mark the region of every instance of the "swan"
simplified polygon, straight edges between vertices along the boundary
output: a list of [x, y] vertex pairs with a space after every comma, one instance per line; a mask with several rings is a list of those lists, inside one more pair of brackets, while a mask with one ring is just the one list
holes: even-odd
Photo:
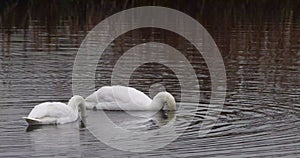
[[133, 110], [159, 110], [163, 109], [164, 105], [166, 105], [167, 109], [171, 111], [176, 110], [176, 103], [174, 97], [170, 93], [166, 92], [159, 92], [153, 99], [153, 100], [146, 95], [142, 92], [136, 89], [131, 87], [119, 86], [104, 86], [99, 89], [90, 95], [85, 99], [86, 107], [87, 109], [106, 110], [122, 110], [126, 111]]
[[84, 126], [83, 123], [85, 123], [86, 112], [85, 103], [83, 97], [76, 95], [69, 100], [68, 105], [64, 103], [58, 102], [46, 102], [36, 105], [31, 111], [27, 117], [23, 117], [29, 125], [36, 125], [57, 124], [62, 124], [72, 122], [77, 120], [79, 116], [78, 111], [78, 107], [80, 108], [81, 118], [81, 125]]

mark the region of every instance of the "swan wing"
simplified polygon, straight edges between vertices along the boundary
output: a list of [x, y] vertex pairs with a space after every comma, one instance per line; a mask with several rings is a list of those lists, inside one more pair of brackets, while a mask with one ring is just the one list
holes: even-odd
[[92, 108], [108, 110], [147, 110], [148, 106], [151, 102], [152, 100], [146, 95], [142, 92], [134, 88], [121, 86], [104, 86], [95, 92], [86, 99], [86, 104], [87, 108]]
[[46, 103], [42, 103], [35, 106], [30, 113], [29, 112], [28, 118], [33, 118], [39, 120], [46, 119], [47, 117], [47, 120], [55, 120], [67, 117], [73, 117], [76, 115], [75, 112], [72, 111], [71, 107], [70, 107], [63, 103], [59, 102], [44, 102]]

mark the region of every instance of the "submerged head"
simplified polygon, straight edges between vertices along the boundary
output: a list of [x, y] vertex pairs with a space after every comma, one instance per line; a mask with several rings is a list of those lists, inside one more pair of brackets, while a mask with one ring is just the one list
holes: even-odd
[[[153, 100], [157, 100], [158, 101], [162, 103], [160, 104], [166, 105], [168, 110], [172, 111], [175, 110], [176, 110], [176, 102], [174, 97], [168, 92], [159, 92], [154, 98]], [[163, 106], [162, 107], [163, 109]]]

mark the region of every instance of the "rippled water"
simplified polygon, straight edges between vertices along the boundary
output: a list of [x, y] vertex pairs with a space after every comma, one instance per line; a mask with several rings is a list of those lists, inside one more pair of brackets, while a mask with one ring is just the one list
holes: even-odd
[[[172, 93], [180, 105], [186, 108], [201, 107], [194, 114], [178, 110], [174, 115], [162, 112], [150, 118], [138, 118], [130, 116], [124, 112], [105, 112], [115, 124], [128, 130], [144, 132], [157, 130], [168, 123], [173, 117], [178, 131], [183, 133], [180, 137], [165, 147], [156, 150], [143, 153], [137, 153], [121, 151], [110, 147], [95, 138], [88, 129], [80, 128], [78, 122], [56, 126], [48, 126], [33, 128], [27, 128], [27, 124], [21, 118], [29, 113], [33, 106], [44, 101], [61, 101], [66, 102], [72, 95], [72, 75], [73, 63], [78, 49], [90, 26], [82, 28], [70, 28], [73, 21], [69, 19], [63, 19], [54, 26], [45, 26], [40, 24], [38, 20], [32, 19], [28, 28], [2, 26], [0, 43], [1, 47], [0, 62], [0, 157], [94, 157], [155, 157], [162, 156], [183, 157], [187, 156], [202, 157], [263, 157], [267, 156], [282, 157], [296, 157], [300, 155], [300, 84], [299, 80], [300, 68], [300, 17], [297, 12], [285, 11], [282, 17], [270, 14], [258, 22], [244, 20], [246, 15], [237, 16], [230, 24], [220, 26], [217, 20], [203, 23], [216, 42], [222, 54], [225, 65], [227, 78], [227, 90], [225, 103], [222, 109], [214, 109], [221, 112], [218, 116], [218, 120], [207, 134], [199, 137], [199, 131], [202, 123], [214, 119], [206, 115], [211, 89], [211, 83], [208, 69], [203, 58], [190, 43], [176, 34], [165, 30], [147, 28], [134, 30], [121, 36], [112, 43], [106, 50], [98, 64], [95, 79], [97, 88], [111, 83], [110, 79], [114, 65], [122, 53], [136, 45], [151, 41], [167, 43], [182, 52], [194, 67], [200, 87], [200, 103], [181, 102], [180, 84], [174, 73], [165, 66], [155, 63], [148, 63], [141, 66], [132, 73], [130, 80], [130, 85], [152, 96], [158, 91], [165, 89]], [[89, 111], [88, 123], [99, 122], [97, 111]], [[157, 135], [155, 139], [145, 141], [163, 141], [168, 137], [167, 133]], [[179, 61], [176, 65], [180, 68], [185, 69]], [[121, 138], [113, 141], [129, 141]], [[82, 80], [83, 85], [89, 80]], [[221, 17], [225, 22], [227, 17]]]

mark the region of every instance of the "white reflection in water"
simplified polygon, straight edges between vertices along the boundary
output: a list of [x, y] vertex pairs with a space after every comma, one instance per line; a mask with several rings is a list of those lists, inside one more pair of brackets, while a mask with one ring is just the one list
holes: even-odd
[[27, 129], [28, 134], [30, 138], [32, 146], [32, 150], [34, 150], [34, 153], [44, 155], [62, 155], [69, 156], [74, 155], [78, 156], [81, 155], [80, 140], [80, 129], [78, 126], [78, 122], [73, 122], [75, 123], [71, 123], [62, 125], [52, 126], [54, 125], [38, 126], [29, 126]]
[[[134, 151], [142, 151], [146, 149], [152, 150], [152, 147], [157, 148], [162, 144], [172, 142], [174, 135], [178, 135], [174, 130], [169, 130], [174, 128], [176, 116], [174, 111], [158, 111], [155, 115], [151, 116], [153, 112], [145, 111], [133, 111], [135, 116], [146, 116], [144, 117], [135, 117], [125, 112], [121, 111], [105, 111], [105, 114], [101, 111], [89, 111], [87, 119], [87, 127], [94, 136], [101, 140], [106, 144], [115, 148], [123, 150]], [[105, 122], [101, 121], [107, 116], [103, 116], [106, 115], [108, 116], [114, 125], [109, 125]], [[117, 131], [123, 131], [120, 133]], [[126, 148], [122, 147], [126, 146]]]

